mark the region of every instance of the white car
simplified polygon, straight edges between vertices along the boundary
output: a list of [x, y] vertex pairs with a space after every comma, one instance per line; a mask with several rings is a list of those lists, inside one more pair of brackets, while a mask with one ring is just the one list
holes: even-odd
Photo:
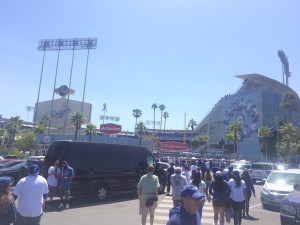
[[263, 207], [270, 206], [280, 206], [281, 204], [281, 200], [286, 196], [293, 191], [294, 191], [294, 187], [292, 187], [296, 184], [300, 184], [300, 169], [290, 169], [286, 170], [276, 170], [271, 173], [268, 177], [262, 189], [261, 194], [261, 202]]
[[250, 173], [251, 179], [252, 177], [252, 182], [255, 184], [257, 180], [264, 181], [269, 176], [271, 172], [278, 169], [276, 164], [272, 163], [259, 162], [255, 163], [252, 163]]

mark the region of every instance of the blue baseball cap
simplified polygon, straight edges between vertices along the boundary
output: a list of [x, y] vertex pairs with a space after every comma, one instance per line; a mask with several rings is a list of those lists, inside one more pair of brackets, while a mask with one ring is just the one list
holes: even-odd
[[31, 175], [38, 175], [39, 173], [39, 166], [36, 164], [32, 164], [30, 165], [29, 165], [28, 169], [28, 173]]
[[189, 196], [194, 199], [200, 199], [204, 196], [203, 195], [196, 186], [192, 185], [185, 185], [182, 190], [181, 193], [181, 197], [185, 197]]
[[11, 184], [11, 178], [6, 176], [2, 176], [4, 177], [0, 177], [0, 186], [3, 187], [7, 186]]

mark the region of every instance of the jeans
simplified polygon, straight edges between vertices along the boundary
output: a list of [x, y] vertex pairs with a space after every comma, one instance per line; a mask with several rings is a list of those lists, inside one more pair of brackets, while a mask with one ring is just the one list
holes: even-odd
[[17, 214], [17, 219], [14, 225], [40, 225], [41, 217], [43, 215], [41, 215], [37, 217], [25, 217], [18, 213]]
[[244, 206], [245, 201], [239, 202], [233, 201], [231, 198], [231, 205], [234, 211], [233, 217], [234, 219], [234, 225], [241, 225], [242, 217], [242, 210]]

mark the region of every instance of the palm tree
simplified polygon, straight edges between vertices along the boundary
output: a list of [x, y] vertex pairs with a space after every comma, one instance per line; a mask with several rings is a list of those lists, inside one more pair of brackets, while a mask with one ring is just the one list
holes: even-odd
[[102, 110], [103, 114], [103, 123], [104, 125], [105, 113], [106, 111], [107, 113], [107, 104], [105, 103], [104, 102]]
[[194, 131], [194, 127], [197, 126], [197, 122], [193, 119], [190, 119], [189, 124], [188, 122], [188, 127], [191, 127], [192, 131], [193, 133]]
[[297, 103], [296, 104], [297, 96], [297, 95], [291, 92], [287, 92], [286, 94], [285, 92], [285, 96], [284, 94], [283, 100], [280, 105], [280, 108], [284, 109], [288, 109], [289, 115], [289, 122], [292, 122], [292, 118], [291, 113], [292, 110], [295, 110]]
[[227, 152], [229, 155], [230, 151], [230, 143], [232, 140], [233, 142], [235, 137], [234, 133], [228, 133], [224, 134], [224, 136], [227, 140]]
[[160, 132], [161, 134], [162, 120], [163, 116], [163, 112], [166, 108], [165, 105], [161, 104], [160, 103], [159, 108], [161, 112], [161, 116], [160, 127]]
[[153, 107], [154, 113], [154, 129], [153, 133], [155, 134], [155, 121], [156, 123], [155, 118], [155, 112], [158, 107], [156, 103], [153, 103], [151, 107], [152, 109]]
[[39, 123], [38, 123], [36, 127], [35, 126], [33, 131], [36, 135], [39, 134], [44, 134], [45, 133], [47, 129], [46, 124], [45, 125], [43, 122]]
[[47, 121], [51, 119], [50, 115], [49, 114], [45, 114], [42, 116], [42, 120], [41, 123], [43, 123], [46, 127], [47, 125]]
[[169, 116], [169, 113], [165, 111], [163, 115], [164, 119], [164, 140], [165, 138], [165, 130], [166, 124], [166, 120]]
[[133, 114], [132, 114], [136, 119], [135, 124], [135, 128], [137, 124], [137, 119], [141, 117], [142, 115], [142, 111], [139, 109], [135, 109], [131, 111], [133, 111]]
[[267, 126], [262, 126], [260, 130], [259, 131], [259, 139], [262, 144], [263, 145], [261, 150], [266, 157], [266, 161], [270, 160], [270, 152], [269, 148], [270, 146], [270, 139], [273, 135], [273, 129]]
[[0, 148], [1, 148], [4, 142], [3, 139], [4, 141], [7, 137], [7, 133], [6, 129], [2, 128], [0, 128]]
[[284, 146], [284, 149], [287, 156], [287, 161], [288, 165], [290, 163], [291, 155], [291, 151], [295, 149], [292, 148], [292, 146], [296, 146], [295, 145], [300, 138], [298, 134], [299, 130], [295, 127], [294, 127], [292, 123], [287, 123], [281, 126], [280, 126], [279, 130], [282, 136], [280, 143]]
[[83, 114], [80, 112], [74, 112], [74, 113], [71, 117], [70, 122], [71, 120], [71, 125], [72, 123], [75, 127], [75, 140], [77, 140], [77, 135], [78, 131], [81, 127], [81, 125], [85, 123], [85, 119]]
[[18, 133], [23, 123], [23, 120], [20, 119], [20, 116], [14, 116], [16, 117], [11, 117], [7, 123], [5, 124], [4, 128], [6, 129], [9, 136], [8, 141], [8, 146], [9, 148], [13, 148], [14, 143], [16, 134]]
[[137, 123], [135, 129], [135, 130], [139, 135], [139, 145], [141, 145], [141, 143], [143, 132], [144, 134], [147, 130], [143, 122], [141, 121]]
[[89, 136], [89, 140], [91, 143], [91, 136], [94, 135], [94, 137], [97, 133], [97, 127], [94, 125], [90, 123], [89, 123], [87, 124], [86, 125], [86, 129], [84, 130], [85, 134]]
[[190, 142], [191, 147], [193, 150], [194, 151], [200, 146], [201, 140], [199, 138], [193, 137]]
[[200, 142], [200, 145], [204, 145], [204, 150], [206, 155], [206, 151], [207, 147], [206, 144], [208, 143], [209, 137], [208, 135], [204, 135], [199, 138]]
[[239, 120], [235, 120], [233, 121], [229, 124], [229, 128], [228, 128], [230, 132], [232, 132], [234, 135], [234, 160], [237, 160], [237, 142], [239, 139], [239, 134], [243, 129], [243, 125], [241, 121]]

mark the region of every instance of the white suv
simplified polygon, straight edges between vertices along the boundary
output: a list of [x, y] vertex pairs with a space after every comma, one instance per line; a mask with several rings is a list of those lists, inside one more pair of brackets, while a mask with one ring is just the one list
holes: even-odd
[[266, 179], [273, 170], [277, 170], [278, 169], [276, 164], [272, 163], [260, 162], [255, 162], [257, 163], [252, 163], [250, 173], [251, 178], [252, 176], [252, 182], [255, 183], [256, 183], [257, 180], [261, 180], [262, 181]]

